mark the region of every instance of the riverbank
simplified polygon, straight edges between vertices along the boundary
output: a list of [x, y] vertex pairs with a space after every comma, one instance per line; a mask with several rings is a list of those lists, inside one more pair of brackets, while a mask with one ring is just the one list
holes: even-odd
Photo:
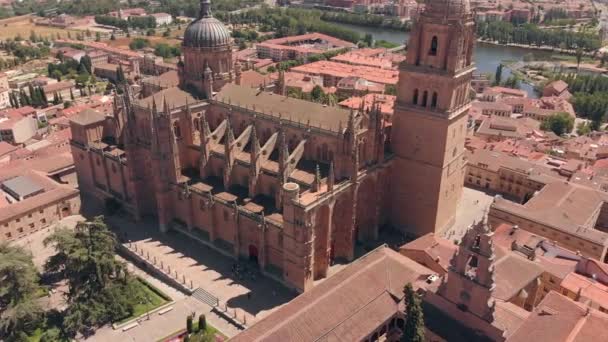
[[[544, 45], [544, 46], [529, 45], [523, 44], [510, 43], [504, 44], [497, 41], [485, 40], [481, 38], [478, 38], [477, 41], [479, 43], [498, 46], [511, 47], [525, 49], [541, 51], [569, 55], [576, 55], [577, 51], [573, 50], [563, 49], [553, 47]], [[588, 53], [582, 53], [587, 56], [591, 56], [594, 54]]]

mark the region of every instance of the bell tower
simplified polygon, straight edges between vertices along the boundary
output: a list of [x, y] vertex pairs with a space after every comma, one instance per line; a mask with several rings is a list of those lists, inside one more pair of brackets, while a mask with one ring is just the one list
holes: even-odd
[[395, 226], [407, 233], [418, 236], [431, 232], [441, 233], [453, 224], [457, 207], [463, 188], [464, 147], [468, 112], [470, 106], [469, 91], [471, 78], [475, 67], [472, 59], [475, 40], [474, 33], [474, 20], [468, 0], [425, 0], [425, 9], [416, 20], [409, 41], [407, 59], [401, 64], [392, 129], [391, 145], [396, 158], [394, 163], [392, 221]]

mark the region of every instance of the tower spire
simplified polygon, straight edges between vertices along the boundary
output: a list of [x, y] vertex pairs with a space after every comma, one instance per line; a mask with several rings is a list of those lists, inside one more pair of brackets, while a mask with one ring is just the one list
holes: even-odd
[[211, 11], [211, 1], [209, 0], [201, 0], [200, 3], [200, 9], [199, 18], [203, 18], [210, 17], [212, 16]]

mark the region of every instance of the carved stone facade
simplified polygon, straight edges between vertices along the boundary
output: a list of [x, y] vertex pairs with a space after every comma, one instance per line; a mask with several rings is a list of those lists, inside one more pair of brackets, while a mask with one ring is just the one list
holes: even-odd
[[[456, 76], [450, 71], [438, 71], [416, 84], [427, 85], [426, 79], [437, 80], [427, 91], [440, 91], [436, 109], [418, 109], [415, 115], [399, 109], [392, 127], [394, 141], [389, 140], [390, 124], [384, 120], [378, 105], [351, 111], [280, 96], [226, 81], [231, 79], [232, 67], [216, 63], [227, 60], [223, 32], [210, 17], [207, 1], [203, 1], [199, 25], [184, 40], [184, 60], [180, 66], [180, 87], [165, 89], [145, 98], [138, 98], [127, 89], [123, 95], [116, 97], [114, 117], [91, 121], [86, 127], [100, 134], [78, 136], [72, 143], [74, 156], [91, 153], [96, 145], [108, 159], [119, 153], [122, 167], [104, 174], [110, 181], [95, 179], [90, 170], [96, 166], [89, 163], [76, 163], [82, 189], [101, 198], [114, 197], [137, 219], [149, 216], [158, 220], [160, 230], [176, 229], [234, 258], [245, 258], [257, 263], [262, 271], [301, 291], [310, 290], [315, 280], [326, 276], [330, 264], [335, 260], [351, 261], [355, 256], [355, 243], [378, 239], [380, 225], [395, 225], [401, 228], [406, 221], [400, 213], [422, 196], [422, 203], [430, 205], [414, 215], [426, 216], [420, 229], [408, 231], [415, 234], [435, 227], [435, 223], [454, 216], [455, 206], [431, 192], [402, 179], [413, 178], [424, 184], [441, 185], [441, 190], [454, 184], [449, 199], [456, 201], [462, 184], [461, 164], [464, 136], [452, 137], [452, 129], [463, 123], [468, 101], [462, 100], [459, 106], [449, 103], [450, 87], [467, 81], [472, 67], [460, 68]], [[441, 156], [428, 172], [407, 158], [410, 141], [399, 134], [424, 134], [423, 139], [438, 141], [437, 147], [427, 151]], [[404, 105], [409, 101], [410, 77], [419, 77], [419, 66], [403, 67], [399, 102]], [[202, 100], [188, 85], [196, 85], [202, 71], [202, 79], [223, 80], [215, 83], [201, 83]], [[440, 47], [438, 51], [447, 58], [454, 51]], [[448, 167], [447, 162], [455, 175], [440, 173]], [[206, 34], [209, 24], [217, 34]], [[203, 54], [202, 48], [211, 49], [210, 55]], [[469, 13], [460, 22], [468, 23]], [[464, 58], [466, 52], [458, 50], [459, 56]], [[240, 73], [238, 64], [234, 70]]]

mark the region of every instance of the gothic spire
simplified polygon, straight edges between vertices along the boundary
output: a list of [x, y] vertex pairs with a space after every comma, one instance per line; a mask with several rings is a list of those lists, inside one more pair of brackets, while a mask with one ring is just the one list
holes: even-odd
[[257, 132], [255, 126], [252, 126], [251, 139], [251, 161], [253, 164], [255, 159], [256, 161], [261, 147], [260, 146], [259, 141], [257, 136]]
[[335, 178], [334, 164], [332, 160], [330, 163], [328, 175], [327, 179], [327, 183], [328, 191], [333, 191], [334, 184]]
[[289, 153], [285, 136], [283, 129], [281, 128], [279, 132], [278, 142], [279, 156], [279, 175], [281, 184], [287, 181], [285, 175], [285, 171], [287, 166], [287, 162], [289, 157]]
[[321, 175], [319, 165], [317, 164], [316, 166], [314, 182], [313, 181], [312, 190], [313, 192], [317, 192], [320, 190], [321, 180]]

